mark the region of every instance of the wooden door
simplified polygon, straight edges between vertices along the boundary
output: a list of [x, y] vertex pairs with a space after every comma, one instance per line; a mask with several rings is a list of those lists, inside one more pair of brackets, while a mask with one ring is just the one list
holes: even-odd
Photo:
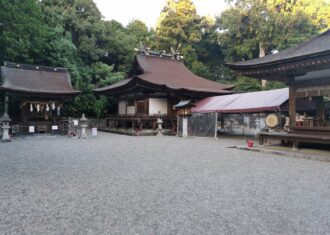
[[147, 115], [148, 113], [148, 102], [145, 100], [138, 100], [140, 101], [136, 101], [136, 113], [138, 114], [142, 114]]

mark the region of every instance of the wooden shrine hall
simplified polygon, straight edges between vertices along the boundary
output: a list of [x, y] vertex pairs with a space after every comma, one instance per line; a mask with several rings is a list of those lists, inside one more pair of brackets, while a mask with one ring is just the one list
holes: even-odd
[[[313, 143], [330, 144], [330, 111], [329, 107], [330, 93], [330, 29], [322, 34], [306, 42], [296, 46], [279, 52], [274, 54], [259, 58], [226, 65], [238, 74], [254, 78], [272, 81], [281, 81], [286, 83], [289, 87], [289, 112], [290, 126], [288, 133], [261, 133], [259, 137], [260, 145], [269, 139], [276, 139], [292, 142], [295, 148], [300, 143]], [[296, 107], [297, 99], [303, 99], [316, 101], [316, 108], [312, 116], [305, 113], [298, 113]]]
[[144, 128], [149, 129], [155, 129], [157, 117], [162, 117], [166, 128], [174, 130], [176, 125], [176, 111], [174, 107], [180, 100], [197, 100], [214, 95], [231, 94], [231, 89], [235, 86], [217, 83], [200, 77], [192, 73], [184, 64], [179, 54], [168, 54], [142, 49], [136, 55], [130, 72], [128, 78], [109, 86], [95, 89], [96, 94], [118, 97], [118, 107], [117, 112], [107, 117], [109, 126], [125, 128], [140, 129]]
[[20, 64], [5, 62], [1, 69], [1, 74], [2, 82], [0, 89], [4, 94], [5, 98], [5, 113], [8, 113], [12, 120], [12, 133], [18, 133], [37, 132], [48, 133], [54, 131], [62, 131], [63, 126], [61, 112], [64, 103], [67, 99], [75, 96], [81, 92], [73, 89], [71, 83], [71, 78], [69, 72], [64, 68], [47, 67], [31, 65]]

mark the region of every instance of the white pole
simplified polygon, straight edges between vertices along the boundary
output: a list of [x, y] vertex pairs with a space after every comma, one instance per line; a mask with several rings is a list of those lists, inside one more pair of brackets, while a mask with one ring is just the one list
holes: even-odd
[[186, 116], [183, 116], [183, 121], [182, 130], [183, 134], [182, 132], [183, 138], [187, 138], [188, 136], [188, 121]]

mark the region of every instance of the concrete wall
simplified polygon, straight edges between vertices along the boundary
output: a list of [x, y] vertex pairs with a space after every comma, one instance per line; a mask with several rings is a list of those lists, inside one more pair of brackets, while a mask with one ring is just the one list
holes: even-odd
[[125, 115], [126, 113], [126, 100], [121, 100], [120, 102], [119, 100], [118, 107], [118, 114], [121, 115]]
[[166, 98], [150, 98], [149, 101], [149, 115], [159, 114], [160, 111], [160, 114], [167, 114], [168, 109], [168, 105], [167, 100]]

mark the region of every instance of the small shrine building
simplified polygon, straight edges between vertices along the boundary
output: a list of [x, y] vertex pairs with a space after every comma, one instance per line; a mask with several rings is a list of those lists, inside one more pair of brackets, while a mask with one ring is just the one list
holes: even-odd
[[[330, 144], [330, 109], [329, 105], [330, 95], [330, 29], [322, 34], [306, 42], [296, 46], [265, 57], [229, 64], [226, 65], [238, 74], [254, 78], [272, 81], [281, 81], [286, 83], [289, 87], [289, 109], [290, 127], [288, 133], [260, 133], [260, 143], [262, 144], [268, 139], [277, 139], [292, 142], [294, 147], [303, 142]], [[307, 116], [306, 113], [299, 113], [296, 108], [298, 99], [304, 99], [316, 102], [316, 108], [313, 116]]]
[[59, 131], [63, 128], [61, 111], [66, 100], [79, 94], [80, 92], [74, 89], [71, 84], [71, 78], [69, 72], [64, 68], [39, 66], [13, 63], [9, 62], [5, 62], [1, 69], [1, 76], [2, 82], [0, 89], [3, 93], [5, 97], [5, 108], [4, 112], [9, 114], [12, 121], [12, 132], [51, 132], [55, 130]]

